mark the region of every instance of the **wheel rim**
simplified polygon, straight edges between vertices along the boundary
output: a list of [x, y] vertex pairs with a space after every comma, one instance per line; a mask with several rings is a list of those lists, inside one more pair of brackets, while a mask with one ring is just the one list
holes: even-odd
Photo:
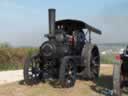
[[40, 65], [39, 67], [40, 63], [39, 65], [39, 59], [37, 58], [33, 58], [35, 57], [31, 58], [29, 62], [28, 73], [28, 78], [29, 80], [38, 81], [39, 80], [40, 72]]
[[94, 50], [92, 53], [91, 60], [91, 71], [92, 77], [93, 79], [97, 79], [99, 74], [99, 69], [100, 65], [99, 54], [96, 53], [98, 52]]
[[65, 69], [65, 85], [68, 87], [72, 86], [75, 80], [75, 67], [73, 66], [73, 62], [71, 61], [70, 60], [67, 64], [66, 68]]

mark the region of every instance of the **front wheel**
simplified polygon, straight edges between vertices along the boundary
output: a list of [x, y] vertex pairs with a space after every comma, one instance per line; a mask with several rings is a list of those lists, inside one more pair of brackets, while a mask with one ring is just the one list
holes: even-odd
[[59, 75], [61, 86], [64, 88], [68, 88], [74, 86], [76, 79], [76, 65], [71, 58], [67, 56], [68, 57], [64, 57], [62, 60], [62, 62], [60, 66], [60, 75]]
[[28, 57], [25, 62], [24, 67], [24, 80], [26, 84], [31, 85], [39, 83], [40, 79], [40, 71], [41, 73], [40, 68], [40, 61], [38, 57], [39, 56], [31, 56], [33, 57]]

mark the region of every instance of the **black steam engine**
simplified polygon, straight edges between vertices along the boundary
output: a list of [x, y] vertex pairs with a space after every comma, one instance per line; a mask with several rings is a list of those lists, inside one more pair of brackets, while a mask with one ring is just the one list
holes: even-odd
[[[63, 87], [70, 87], [74, 85], [77, 77], [79, 77], [85, 79], [90, 79], [92, 80], [97, 78], [99, 74], [100, 60], [100, 56], [98, 48], [95, 44], [91, 44], [91, 31], [96, 33], [101, 34], [101, 31], [79, 20], [67, 19], [56, 21], [55, 18], [55, 9], [49, 9], [49, 34], [44, 35], [49, 39], [43, 43], [40, 47], [40, 48], [39, 52], [31, 57], [28, 57], [24, 66], [24, 78], [26, 83], [29, 84], [33, 84], [37, 83], [41, 80], [53, 79], [57, 79]], [[82, 30], [84, 29], [87, 31], [86, 33]], [[86, 38], [87, 36], [88, 34], [88, 38]]]

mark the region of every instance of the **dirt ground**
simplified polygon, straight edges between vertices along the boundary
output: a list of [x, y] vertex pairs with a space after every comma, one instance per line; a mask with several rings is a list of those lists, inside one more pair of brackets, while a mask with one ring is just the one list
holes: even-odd
[[[89, 81], [85, 81], [77, 80], [77, 81], [74, 87], [65, 89], [58, 87], [55, 86], [55, 85], [48, 82], [44, 84], [45, 83], [41, 83], [37, 85], [31, 86], [25, 85], [23, 82], [23, 80], [16, 82], [8, 84], [0, 85], [0, 96], [105, 96], [102, 92], [103, 90], [108, 89], [112, 89], [112, 75], [113, 65], [109, 64], [105, 64], [101, 66], [100, 74], [100, 78], [99, 79], [96, 83]], [[10, 78], [11, 80], [11, 77]]]

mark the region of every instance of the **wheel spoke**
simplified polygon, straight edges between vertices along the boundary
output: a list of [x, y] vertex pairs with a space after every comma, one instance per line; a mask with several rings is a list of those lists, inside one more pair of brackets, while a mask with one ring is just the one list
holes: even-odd
[[72, 76], [69, 75], [66, 80], [68, 84], [72, 83], [73, 80]]
[[76, 66], [72, 60], [73, 59], [69, 57], [65, 57], [64, 59], [63, 57], [62, 63], [60, 67], [60, 75], [59, 73], [60, 77], [60, 80], [62, 87], [67, 88], [74, 86], [76, 79]]
[[97, 60], [98, 58], [98, 56], [93, 57], [94, 60]]
[[70, 87], [74, 84], [75, 78], [75, 71], [74, 73], [75, 70], [73, 66], [73, 63], [71, 61], [69, 62], [68, 63], [65, 67], [65, 78], [64, 82], [65, 80], [65, 85], [66, 87]]
[[99, 62], [99, 56], [94, 52], [96, 51], [92, 52], [91, 65], [91, 73], [93, 78], [96, 79], [94, 78], [98, 77], [99, 71], [99, 65], [100, 67]]

